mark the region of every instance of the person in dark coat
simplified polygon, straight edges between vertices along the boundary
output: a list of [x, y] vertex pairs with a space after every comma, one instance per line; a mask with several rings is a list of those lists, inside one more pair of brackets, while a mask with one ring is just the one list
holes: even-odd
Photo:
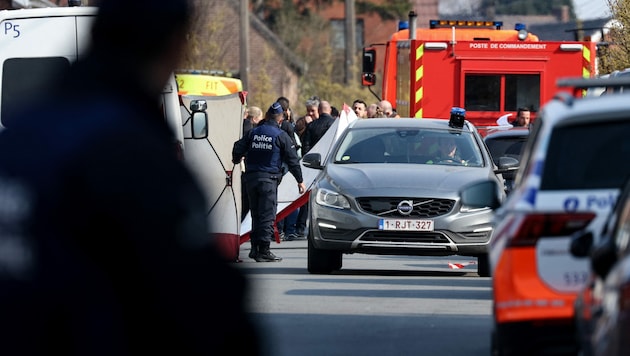
[[251, 130], [255, 127], [262, 121], [263, 117], [263, 113], [260, 108], [256, 106], [252, 106], [247, 109], [247, 114], [243, 121], [243, 132], [242, 136], [247, 136]]
[[[250, 131], [260, 123], [263, 119], [263, 113], [261, 109], [257, 106], [253, 106], [248, 108], [246, 116], [243, 121], [243, 133], [241, 137], [245, 137], [249, 135]], [[246, 217], [250, 210], [249, 207], [249, 200], [245, 186], [245, 184], [241, 184], [241, 222], [245, 220]], [[243, 181], [245, 172], [244, 171], [244, 164], [243, 166], [241, 180]]]
[[235, 142], [232, 151], [232, 160], [235, 164], [245, 160], [245, 182], [249, 199], [252, 222], [250, 238], [251, 246], [249, 257], [259, 262], [275, 262], [283, 260], [270, 251], [270, 244], [274, 236], [274, 227], [276, 218], [277, 202], [277, 188], [283, 176], [282, 164], [286, 163], [289, 171], [295, 178], [298, 184], [298, 189], [300, 194], [304, 193], [306, 189], [294, 144], [285, 131], [280, 128], [280, 124], [284, 118], [282, 106], [276, 102], [267, 111], [267, 120], [251, 131], [250, 135]]
[[331, 116], [332, 108], [329, 102], [325, 101], [320, 101], [319, 106], [319, 117], [311, 122], [307, 127], [302, 145], [303, 154], [308, 153], [313, 146], [317, 143], [335, 121], [334, 117]]
[[90, 51], [63, 75], [63, 82], [56, 83], [49, 98], [38, 98], [27, 111], [15, 117], [11, 126], [0, 134], [0, 355], [199, 355], [260, 354], [257, 330], [245, 311], [246, 280], [237, 269], [228, 264], [207, 235], [204, 195], [173, 147], [174, 137], [158, 105], [161, 90], [174, 70], [185, 47], [191, 9], [186, 0], [157, 1], [147, 0], [102, 0], [93, 29]]

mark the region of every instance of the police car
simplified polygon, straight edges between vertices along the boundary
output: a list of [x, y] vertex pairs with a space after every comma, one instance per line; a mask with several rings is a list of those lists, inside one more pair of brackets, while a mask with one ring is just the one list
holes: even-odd
[[[574, 257], [570, 252], [571, 235], [582, 229], [600, 231], [619, 194], [621, 186], [630, 174], [630, 95], [621, 93], [593, 97], [577, 98], [564, 92], [545, 105], [532, 128], [529, 139], [523, 153], [514, 189], [501, 207], [495, 211], [495, 228], [490, 247], [490, 261], [493, 278], [493, 305], [494, 327], [491, 346], [495, 355], [522, 354], [530, 355], [551, 352], [576, 352], [574, 317], [574, 300], [590, 277], [589, 259]], [[583, 90], [590, 85], [608, 85], [599, 78], [565, 83], [578, 90]]]

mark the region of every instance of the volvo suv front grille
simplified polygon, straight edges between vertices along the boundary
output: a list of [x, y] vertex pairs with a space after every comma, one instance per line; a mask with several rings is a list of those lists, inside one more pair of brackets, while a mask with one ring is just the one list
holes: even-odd
[[[423, 198], [408, 199], [397, 197], [364, 197], [355, 199], [363, 211], [376, 215], [383, 218], [433, 218], [447, 214], [451, 211], [455, 203], [454, 200], [445, 199]], [[409, 211], [405, 211], [405, 214], [401, 213], [399, 206], [402, 201], [406, 201], [405, 205], [413, 207]]]

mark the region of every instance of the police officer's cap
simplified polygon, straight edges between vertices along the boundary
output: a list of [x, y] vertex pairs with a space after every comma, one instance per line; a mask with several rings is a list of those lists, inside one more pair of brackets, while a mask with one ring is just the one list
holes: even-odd
[[449, 127], [456, 128], [463, 128], [466, 114], [466, 110], [462, 108], [457, 107], [453, 107], [451, 110], [449, 122]]
[[273, 115], [283, 114], [283, 109], [280, 103], [276, 102], [275, 102], [269, 107], [268, 112], [268, 114]]

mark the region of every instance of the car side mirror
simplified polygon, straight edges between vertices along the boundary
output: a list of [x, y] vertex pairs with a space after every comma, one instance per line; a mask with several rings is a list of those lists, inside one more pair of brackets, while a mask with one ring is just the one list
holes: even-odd
[[371, 86], [375, 85], [376, 81], [375, 71], [376, 61], [376, 47], [368, 47], [363, 49], [362, 74], [362, 86]]
[[190, 104], [190, 108], [192, 112], [191, 121], [192, 139], [206, 139], [208, 136], [208, 118], [206, 110], [207, 108], [207, 102], [204, 100], [193, 100]]
[[500, 156], [498, 162], [498, 167], [495, 171], [496, 174], [500, 174], [518, 170], [519, 166], [520, 163], [518, 159], [512, 157], [504, 156]]
[[570, 253], [575, 257], [581, 258], [589, 256], [593, 243], [594, 238], [592, 232], [591, 231], [578, 231], [571, 239], [570, 246]]
[[321, 163], [321, 154], [319, 153], [307, 153], [302, 159], [302, 165], [309, 168], [322, 170], [324, 168], [323, 167]]
[[471, 184], [463, 188], [460, 192], [461, 203], [463, 207], [472, 208], [474, 209], [485, 208], [497, 209], [501, 204], [501, 197], [499, 184], [493, 180], [489, 180]]
[[613, 240], [607, 238], [600, 244], [595, 247], [592, 252], [591, 257], [591, 267], [594, 273], [604, 279], [608, 274], [617, 261], [617, 253], [616, 246]]
[[208, 137], [208, 118], [206, 112], [194, 112], [191, 119], [192, 121], [192, 139], [204, 139]]

